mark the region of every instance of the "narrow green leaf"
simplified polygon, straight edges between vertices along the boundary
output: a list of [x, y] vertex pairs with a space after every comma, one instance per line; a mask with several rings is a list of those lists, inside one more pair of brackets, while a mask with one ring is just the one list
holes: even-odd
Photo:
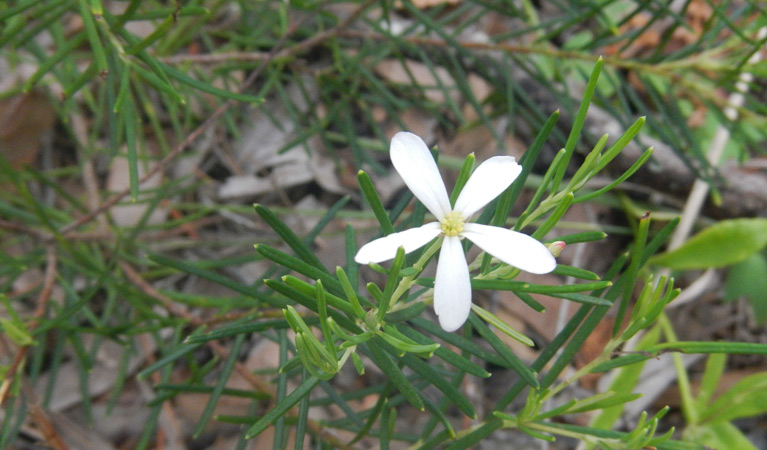
[[[285, 284], [308, 296], [316, 297], [318, 288], [296, 277], [290, 275], [286, 275], [281, 279]], [[338, 309], [351, 316], [354, 316], [354, 311], [350, 303], [334, 295], [324, 291], [324, 287], [323, 285], [322, 295], [326, 303], [333, 307]], [[319, 313], [320, 306], [317, 306], [317, 309], [312, 308], [312, 310]], [[322, 284], [321, 280], [317, 281]]]
[[397, 250], [396, 255], [392, 264], [392, 268], [389, 272], [388, 276], [382, 297], [382, 302], [378, 304], [377, 319], [379, 323], [381, 322], [391, 306], [392, 296], [398, 284], [400, 277], [400, 272], [405, 260], [405, 252], [403, 247], [399, 247]]
[[[108, 70], [108, 65], [105, 51], [100, 38], [95, 20], [101, 20], [101, 14], [90, 10], [90, 9], [84, 0], [78, 0], [78, 5], [81, 19], [83, 20], [84, 29], [89, 41], [98, 73]], [[98, 19], [93, 17], [98, 13]]]
[[564, 162], [559, 168], [553, 180], [551, 192], [555, 192], [558, 188], [560, 183], [564, 177], [566, 168], [571, 158], [585, 122], [589, 107], [597, 85], [597, 81], [599, 77], [603, 63], [601, 56], [595, 64], [588, 82], [579, 108], [575, 116], [573, 125], [564, 148], [566, 152]]
[[357, 373], [361, 376], [365, 374], [365, 368], [364, 364], [359, 355], [355, 352], [352, 353], [352, 358], [353, 364]]
[[[179, 393], [196, 393], [209, 394], [214, 391], [215, 386], [210, 386], [195, 384], [160, 384], [153, 387], [159, 394], [146, 405], [153, 406], [162, 403], [172, 398]], [[269, 394], [264, 392], [255, 391], [248, 389], [237, 389], [225, 388], [221, 393], [222, 396], [229, 396], [241, 398], [250, 398], [263, 401], [267, 401], [271, 398]]]
[[694, 354], [702, 354], [717, 353], [736, 354], [767, 355], [767, 345], [756, 343], [732, 342], [709, 342], [687, 341], [677, 341], [675, 342], [668, 342], [655, 345], [648, 349], [647, 351], [655, 354], [660, 351], [667, 352], [676, 352]]
[[419, 395], [417, 390], [407, 379], [399, 367], [393, 362], [380, 345], [373, 340], [369, 340], [366, 344], [370, 352], [371, 357], [379, 368], [386, 374], [389, 380], [403, 395], [410, 404], [422, 411], [424, 410], [424, 405]]
[[[509, 364], [505, 359], [494, 353], [478, 345], [471, 340], [465, 338], [456, 333], [446, 332], [438, 325], [430, 321], [423, 318], [413, 318], [411, 323], [427, 332], [464, 351], [483, 360], [501, 367], [511, 368]], [[437, 351], [438, 357], [440, 351], [446, 347], [442, 346]], [[407, 334], [407, 328], [403, 327], [402, 332]], [[417, 341], [412, 335], [408, 336]]]
[[593, 272], [587, 270], [561, 264], [558, 264], [554, 271], [551, 273], [559, 275], [572, 277], [587, 280], [596, 281], [601, 280], [599, 276]]
[[[569, 365], [595, 327], [601, 322], [608, 310], [608, 307], [597, 307], [584, 304], [575, 313], [560, 332], [532, 364], [532, 370], [542, 370], [556, 354], [560, 355], [551, 366], [541, 382], [542, 386], [547, 387], [551, 385]], [[643, 265], [650, 257], [668, 238], [680, 221], [676, 218], [663, 227], [644, 248], [641, 259]], [[502, 409], [509, 405], [525, 387], [523, 382], [519, 381], [509, 389], [509, 392], [500, 399], [495, 406], [496, 410]], [[630, 277], [625, 271], [603, 297], [608, 300], [613, 301], [622, 293]], [[606, 273], [605, 277], [609, 279], [614, 277], [625, 263], [625, 257], [619, 257]], [[594, 288], [593, 296], [602, 296], [602, 288]]]
[[602, 409], [624, 404], [642, 397], [642, 394], [621, 394], [613, 392], [604, 392], [579, 401], [576, 404], [568, 413], [578, 413]]
[[534, 388], [538, 388], [540, 385], [533, 371], [523, 363], [476, 315], [470, 313], [469, 321], [472, 325], [492, 348], [509, 364], [510, 368], [519, 374], [523, 381]]
[[379, 429], [379, 446], [380, 450], [390, 450], [389, 446], [391, 437], [391, 431], [389, 425], [391, 418], [394, 413], [394, 408], [388, 406], [388, 399], [381, 413], [381, 417]]
[[325, 270], [320, 269], [315, 266], [304, 261], [286, 254], [267, 245], [259, 244], [254, 246], [255, 250], [264, 257], [284, 267], [295, 271], [311, 279], [321, 279], [327, 291], [340, 294], [343, 290], [338, 280], [333, 277]]
[[[232, 323], [208, 333], [191, 335], [184, 340], [184, 344], [197, 344], [215, 340], [219, 340], [229, 338], [241, 334], [246, 334], [248, 335], [274, 329], [285, 329], [289, 327], [287, 321], [283, 319], [275, 319], [253, 322], [254, 318], [249, 318], [247, 323]], [[306, 324], [314, 325], [318, 324], [318, 318], [305, 318]]]
[[492, 222], [493, 226], [504, 226], [512, 207], [522, 190], [534, 166], [543, 147], [558, 119], [559, 115], [558, 110], [551, 114], [541, 128], [532, 145], [528, 148], [520, 159], [519, 163], [522, 167], [522, 172], [506, 191], [500, 196]]
[[451, 436], [448, 430], [446, 429], [435, 434], [428, 439], [419, 442], [419, 446], [414, 449], [417, 450], [430, 450], [435, 448], [439, 448], [441, 444], [442, 444], [449, 439], [455, 439], [455, 436]]
[[449, 199], [451, 206], [454, 206], [456, 200], [461, 191], [471, 175], [474, 168], [475, 162], [475, 157], [473, 152], [466, 157], [459, 173], [457, 179], [456, 183], [452, 191]]
[[[613, 282], [607, 281], [602, 281], [569, 285], [554, 286], [538, 285], [524, 282], [507, 280], [480, 280], [472, 279], [472, 288], [475, 290], [501, 290], [517, 292], [546, 294], [573, 293], [605, 288], [611, 286]], [[427, 287], [433, 287], [429, 283], [433, 285], [433, 281], [422, 279]]]
[[354, 411], [347, 401], [345, 397], [337, 392], [338, 387], [326, 381], [322, 381], [319, 385], [327, 395], [327, 400], [339, 408], [340, 408], [349, 420], [354, 423], [357, 427], [361, 428], [365, 425], [362, 420], [362, 414]]
[[[286, 425], [285, 417], [279, 417], [274, 424], [274, 429], [273, 450], [284, 450], [287, 446], [288, 435], [289, 429]], [[279, 358], [278, 365], [282, 368], [288, 361], [288, 349], [289, 343], [287, 337], [287, 333], [283, 330], [278, 330], [277, 336], [279, 347]], [[288, 377], [285, 372], [280, 371], [277, 377], [277, 385], [275, 402], [279, 403], [284, 400], [287, 391]]]
[[608, 300], [601, 298], [584, 294], [574, 293], [560, 293], [558, 294], [552, 294], [553, 296], [564, 299], [583, 304], [589, 304], [597, 306], [605, 306], [609, 307], [613, 304]]
[[585, 242], [589, 242], [598, 241], [603, 239], [608, 235], [604, 232], [600, 231], [589, 231], [587, 232], [577, 233], [569, 235], [559, 236], [554, 239], [548, 240], [544, 242], [548, 243], [556, 241], [563, 241], [568, 245]]
[[653, 355], [648, 353], [631, 353], [633, 354], [622, 355], [597, 365], [590, 371], [593, 373], [603, 373], [618, 368], [639, 363], [654, 357]]
[[376, 303], [380, 304], [384, 301], [383, 298], [383, 293], [378, 286], [374, 283], [371, 282], [366, 284], [366, 289]]
[[605, 193], [615, 188], [631, 176], [642, 166], [649, 160], [653, 153], [654, 149], [651, 147], [646, 150], [632, 165], [632, 166], [612, 182], [596, 191], [583, 195], [577, 197], [574, 201], [574, 203], [579, 203], [593, 199], [601, 196]]
[[585, 184], [588, 179], [596, 174], [594, 169], [598, 160], [601, 156], [601, 152], [608, 139], [608, 135], [605, 134], [598, 140], [593, 149], [589, 152], [576, 172], [571, 178], [567, 185], [562, 191], [571, 193], [577, 190]]
[[[163, 406], [161, 403], [152, 408], [148, 418], [143, 421], [143, 432], [139, 438], [138, 442], [135, 446], [136, 450], [144, 450], [148, 447], [156, 429], [158, 420]], [[161, 382], [162, 384], [166, 384], [169, 382], [172, 372], [171, 367], [167, 367], [163, 372]]]
[[522, 424], [518, 424], [518, 428], [525, 433], [534, 438], [546, 442], [553, 442], [557, 439], [554, 436], [537, 431], [530, 428]]
[[552, 230], [567, 211], [572, 203], [574, 197], [573, 193], [569, 193], [564, 195], [548, 218], [539, 227], [536, 231], [531, 234], [531, 237], [539, 240], [543, 238], [548, 232]]
[[149, 35], [126, 50], [126, 53], [130, 55], [135, 55], [148, 47], [156, 41], [164, 36], [176, 23], [174, 16], [170, 14], [158, 25], [154, 29]]
[[[10, 18], [18, 15], [26, 10], [36, 6], [40, 3], [36, 1], [20, 1], [13, 5], [7, 5], [0, 13], [0, 22], [4, 22]], [[60, 1], [56, 3], [61, 3]]]
[[100, 0], [88, 0], [90, 9], [93, 13], [94, 15], [99, 16], [103, 14], [103, 6]]
[[360, 334], [350, 334], [343, 330], [332, 318], [328, 318], [326, 322], [331, 328], [334, 334], [345, 341], [340, 347], [343, 350], [350, 347], [364, 343], [375, 335], [375, 331], [369, 330]]
[[[569, 413], [569, 410], [577, 403], [577, 399], [571, 399], [571, 400], [560, 406], [539, 414], [534, 417], [534, 420], [539, 421], [545, 420], [553, 417]], [[497, 412], [493, 414], [499, 417], [503, 417], [503, 415]]]
[[318, 378], [311, 376], [303, 380], [302, 384], [288, 395], [284, 400], [263, 416], [252, 426], [248, 430], [246, 434], [246, 439], [250, 439], [256, 436], [266, 429], [266, 427], [279, 418], [283, 416], [294, 406], [310, 394], [313, 389], [320, 381]]
[[198, 343], [193, 344], [184, 344], [180, 345], [138, 373], [136, 377], [140, 380], [146, 379], [147, 376], [179, 358], [194, 350], [203, 344]]
[[57, 52], [45, 59], [38, 67], [34, 74], [31, 75], [24, 84], [23, 89], [24, 92], [29, 92], [42, 79], [44, 75], [50, 71], [59, 63], [73, 52], [77, 48], [81, 46], [87, 39], [86, 33], [81, 33], [74, 36], [60, 47]]
[[[293, 287], [275, 280], [267, 279], [263, 283], [276, 292], [306, 307], [311, 310], [316, 312], [318, 308], [313, 292], [309, 294], [302, 292]], [[354, 333], [362, 332], [357, 326], [346, 316], [340, 311], [334, 309], [327, 312], [340, 325]], [[290, 305], [286, 303], [286, 307]]]
[[401, 333], [394, 327], [386, 324], [382, 330], [378, 330], [377, 336], [378, 335], [389, 344], [399, 350], [409, 353], [422, 354], [429, 358], [440, 346], [438, 343], [420, 344], [414, 342]]
[[452, 425], [447, 417], [443, 411], [443, 409], [436, 405], [425, 395], [421, 393], [421, 397], [423, 401], [427, 411], [430, 412], [437, 421], [442, 424], [446, 432], [447, 432], [451, 439], [455, 438], [456, 434]]
[[377, 193], [369, 176], [366, 172], [359, 170], [357, 177], [362, 193], [373, 211], [384, 233], [384, 236], [395, 232], [394, 228]]
[[259, 216], [270, 226], [295, 253], [303, 261], [327, 273], [327, 269], [319, 260], [312, 250], [282, 221], [269, 209], [259, 204], [255, 204], [254, 207]]
[[320, 325], [323, 335], [326, 348], [331, 355], [336, 355], [337, 352], [328, 323], [328, 319], [327, 302], [321, 280], [317, 280], [315, 284], [316, 290], [316, 296], [318, 304], [318, 311], [320, 318]]
[[[535, 210], [537, 213], [537, 208], [540, 204], [543, 196], [548, 189], [553, 193], [553, 189], [548, 188], [553, 178], [560, 167], [566, 164], [565, 159], [566, 153], [566, 149], [560, 149], [554, 157], [542, 180], [524, 212], [519, 217], [512, 230], [518, 231], [527, 226], [533, 219], [531, 216]], [[547, 211], [541, 211], [541, 215]]]
[[175, 7], [171, 8], [164, 8], [160, 7], [149, 11], [144, 11], [138, 14], [129, 14], [127, 11], [118, 17], [121, 23], [130, 20], [134, 21], [147, 20], [155, 20], [162, 19], [170, 15], [174, 14], [178, 17], [197, 16], [205, 15], [210, 13], [210, 9], [200, 6], [184, 6], [180, 8]]
[[529, 293], [517, 291], [513, 293], [522, 301], [534, 310], [538, 312], [545, 312], [546, 310], [545, 306], [533, 298]]
[[64, 98], [69, 99], [73, 97], [77, 93], [97, 75], [97, 68], [95, 62], [92, 62], [84, 71], [80, 73], [74, 81], [65, 86], [63, 94]]
[[[257, 105], [263, 103], [264, 97], [260, 95], [256, 96], [248, 94], [242, 94], [218, 88], [210, 84], [192, 78], [183, 72], [175, 68], [160, 63], [160, 67], [164, 73], [171, 78], [175, 79], [180, 82], [188, 85], [199, 90], [222, 98], [234, 100]], [[274, 82], [274, 78], [269, 78], [270, 82]]]
[[392, 383], [388, 382], [383, 387], [376, 403], [372, 409], [365, 424], [350, 442], [352, 444], [367, 436], [369, 432], [378, 419], [389, 397], [392, 387]]
[[623, 134], [623, 135], [604, 152], [600, 158], [598, 163], [594, 170], [594, 174], [600, 171], [604, 168], [633, 140], [642, 128], [646, 120], [646, 117], [642, 116], [635, 121]]
[[623, 294], [620, 298], [612, 333], [614, 337], [618, 335], [623, 324], [623, 319], [633, 292], [636, 277], [642, 264], [642, 255], [645, 247], [651, 220], [648, 212], [640, 220], [638, 226], [633, 249], [631, 253], [631, 261], [625, 275], [626, 282]]
[[[583, 304], [565, 326], [534, 363], [532, 367], [539, 370], [552, 358], [557, 355], [557, 350], [564, 347], [559, 353], [559, 356], [541, 381], [541, 387], [549, 387], [573, 360], [582, 347], [585, 341], [605, 315], [608, 309], [607, 307], [599, 307]], [[506, 403], [514, 397], [506, 396], [501, 403]], [[522, 389], [515, 386], [514, 392], [518, 393]]]
[[342, 267], [338, 266], [336, 269], [336, 276], [339, 281], [347, 299], [351, 305], [353, 311], [357, 318], [363, 320], [366, 318], [366, 314], [362, 307], [354, 289], [351, 284], [345, 272]]
[[451, 443], [445, 450], [464, 450], [472, 447], [478, 444], [487, 437], [502, 427], [504, 423], [500, 420], [490, 420], [472, 431]]
[[[358, 274], [358, 265], [354, 260], [357, 250], [354, 228], [348, 223], [345, 228], [346, 270], [346, 275], [353, 292], [357, 291], [359, 285]], [[351, 298], [348, 299], [352, 302]]]
[[409, 352], [402, 358], [403, 362], [415, 372], [441, 392], [462, 412], [468, 417], [474, 419], [477, 417], [476, 411], [470, 401], [455, 387], [430, 365]]
[[[470, 360], [444, 346], [439, 346], [434, 352], [436, 356], [442, 359], [446, 362], [467, 373], [482, 378], [488, 378], [492, 375], [481, 367]], [[410, 327], [403, 326], [397, 329], [403, 334], [419, 344], [429, 344], [435, 342]]]
[[[504, 227], [511, 211], [512, 206], [521, 193], [525, 183], [529, 176], [541, 151], [559, 116], [558, 110], [551, 114], [541, 128], [532, 145], [528, 148], [520, 159], [519, 163], [522, 167], [522, 172], [506, 190], [499, 196], [491, 223], [494, 226]], [[485, 274], [488, 272], [492, 257], [486, 253], [483, 257], [480, 273]]]
[[195, 265], [180, 261], [156, 254], [151, 254], [147, 257], [153, 261], [162, 266], [174, 268], [182, 272], [198, 276], [230, 289], [234, 291], [258, 300], [275, 307], [282, 308], [288, 305], [284, 300], [259, 292], [256, 287], [245, 285], [211, 271], [207, 270]]
[[425, 310], [427, 306], [425, 302], [419, 301], [414, 301], [405, 307], [387, 312], [383, 320], [386, 323], [393, 323], [402, 322], [418, 316]]
[[185, 100], [173, 86], [170, 81], [158, 76], [153, 72], [142, 67], [138, 64], [132, 65], [132, 69], [138, 76], [151, 85], [160, 92], [164, 93], [170, 97], [175, 102], [178, 104], [185, 104]]
[[118, 94], [116, 98], [113, 106], [112, 111], [116, 113], [122, 110], [123, 105], [127, 98], [130, 94], [130, 80], [131, 66], [127, 64], [122, 66], [122, 70], [120, 74], [120, 82]]
[[124, 111], [121, 113], [125, 128], [125, 139], [126, 141], [131, 200], [135, 203], [138, 199], [139, 191], [138, 149], [137, 151], [136, 137], [137, 131], [135, 122], [137, 115], [134, 106], [133, 100], [129, 98], [124, 105]]
[[503, 333], [523, 344], [531, 347], [535, 345], [533, 341], [528, 337], [512, 328], [493, 314], [474, 303], [472, 303], [471, 308], [474, 313]]
[[317, 237], [336, 216], [350, 200], [351, 196], [346, 195], [333, 204], [305, 237], [302, 241], [306, 247], [311, 247]]
[[11, 319], [0, 317], [0, 325], [4, 334], [14, 342], [17, 346], [24, 346], [33, 345], [35, 342], [30, 335], [25, 323], [17, 319]]
[[196, 439], [201, 434], [214, 412], [214, 408], [217, 406], [219, 399], [223, 392], [234, 368], [235, 364], [240, 356], [240, 349], [246, 336], [244, 333], [236, 337], [234, 342], [231, 347], [229, 355], [218, 377], [218, 381], [210, 395], [208, 401], [192, 434]]

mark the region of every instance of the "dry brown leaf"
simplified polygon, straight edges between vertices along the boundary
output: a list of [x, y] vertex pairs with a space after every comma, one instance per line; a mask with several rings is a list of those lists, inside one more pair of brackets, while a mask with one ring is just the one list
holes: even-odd
[[455, 102], [459, 100], [459, 93], [455, 87], [456, 83], [447, 70], [441, 67], [435, 67], [431, 68], [425, 64], [411, 60], [406, 60], [404, 67], [402, 61], [394, 59], [389, 59], [380, 61], [375, 67], [376, 73], [383, 78], [393, 83], [409, 85], [415, 83], [422, 89], [426, 98], [431, 101], [437, 103], [444, 103], [447, 99], [445, 93], [446, 90]]
[[[613, 320], [602, 320], [591, 332], [578, 352], [575, 359], [575, 365], [579, 368], [589, 363], [598, 357], [603, 351], [608, 342], [612, 336]], [[592, 373], [584, 376], [580, 379], [580, 385], [585, 388], [594, 390], [603, 374], [599, 373]]]
[[20, 168], [34, 163], [40, 150], [40, 146], [44, 137], [51, 129], [55, 120], [55, 112], [45, 95], [34, 93], [17, 95], [5, 100], [0, 101], [0, 155], [6, 159], [13, 168]]

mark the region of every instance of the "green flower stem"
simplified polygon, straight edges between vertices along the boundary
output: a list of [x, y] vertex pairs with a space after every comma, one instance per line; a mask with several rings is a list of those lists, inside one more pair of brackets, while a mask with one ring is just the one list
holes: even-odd
[[[677, 375], [677, 382], [682, 403], [682, 411], [686, 421], [689, 425], [694, 425], [699, 423], [699, 416], [698, 411], [695, 407], [696, 405], [689, 378], [680, 353], [674, 352], [672, 356]], [[665, 337], [668, 342], [676, 342], [678, 339], [673, 329], [673, 326], [665, 313], [661, 313], [658, 321]]]
[[399, 284], [392, 294], [389, 312], [401, 309], [396, 307], [399, 299], [406, 291], [412, 287], [415, 278], [423, 269], [426, 264], [442, 245], [442, 238], [439, 238], [430, 245], [412, 267], [416, 269], [416, 273], [403, 277]]

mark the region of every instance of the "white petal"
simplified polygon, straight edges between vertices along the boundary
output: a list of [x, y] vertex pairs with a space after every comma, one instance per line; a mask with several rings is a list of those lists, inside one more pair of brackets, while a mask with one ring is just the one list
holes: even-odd
[[471, 308], [471, 290], [469, 270], [459, 237], [445, 237], [440, 253], [436, 274], [434, 292], [434, 307], [441, 326], [445, 331], [452, 332], [461, 327], [467, 319]]
[[445, 214], [451, 211], [448, 195], [437, 166], [428, 148], [421, 138], [414, 134], [407, 132], [399, 132], [392, 138], [390, 150], [390, 157], [395, 168], [411, 191], [440, 222]]
[[456, 200], [454, 209], [463, 213], [467, 218], [498, 196], [515, 180], [522, 171], [522, 167], [511, 156], [495, 156], [482, 163], [472, 174]]
[[556, 268], [556, 260], [545, 245], [533, 238], [525, 234], [503, 228], [473, 223], [465, 224], [462, 235], [473, 242], [483, 250], [501, 261], [530, 273], [539, 274], [549, 273]]
[[410, 229], [383, 237], [370, 242], [360, 248], [355, 257], [355, 261], [360, 264], [368, 264], [372, 262], [376, 263], [395, 258], [399, 246], [404, 247], [405, 253], [411, 252], [421, 247], [439, 235], [441, 231], [440, 224], [436, 222], [432, 222], [417, 228]]

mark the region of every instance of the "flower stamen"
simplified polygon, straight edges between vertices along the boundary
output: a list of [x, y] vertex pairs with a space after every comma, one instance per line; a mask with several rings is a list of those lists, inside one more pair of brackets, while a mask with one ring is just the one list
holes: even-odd
[[459, 211], [451, 211], [445, 215], [441, 222], [441, 229], [444, 234], [451, 237], [456, 236], [463, 232], [463, 228], [465, 221], [463, 214]]

